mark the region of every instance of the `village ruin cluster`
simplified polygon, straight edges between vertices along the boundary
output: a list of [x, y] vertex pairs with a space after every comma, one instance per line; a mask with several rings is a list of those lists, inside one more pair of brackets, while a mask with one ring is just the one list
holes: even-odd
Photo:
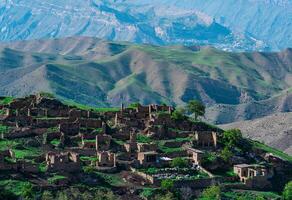
[[226, 161], [220, 159], [218, 155], [224, 148], [222, 140], [223, 131], [217, 128], [202, 122], [195, 122], [186, 118], [178, 120], [172, 117], [175, 108], [165, 105], [151, 105], [143, 106], [139, 104], [129, 107], [122, 105], [119, 109], [112, 111], [83, 110], [73, 106], [66, 105], [55, 99], [47, 96], [38, 94], [16, 99], [7, 104], [0, 106], [0, 122], [5, 129], [1, 133], [0, 171], [6, 171], [15, 178], [26, 178], [36, 185], [41, 188], [52, 188], [65, 187], [75, 183], [82, 183], [92, 185], [100, 185], [99, 181], [89, 175], [94, 172], [119, 176], [124, 187], [133, 188], [154, 187], [160, 187], [164, 180], [173, 180], [173, 187], [178, 188], [188, 187], [192, 190], [201, 190], [212, 185], [223, 184], [227, 187], [245, 189], [271, 189], [275, 187], [275, 180], [281, 179], [284, 185], [287, 177], [287, 170], [291, 169], [291, 163], [273, 154], [257, 149], [235, 154]]

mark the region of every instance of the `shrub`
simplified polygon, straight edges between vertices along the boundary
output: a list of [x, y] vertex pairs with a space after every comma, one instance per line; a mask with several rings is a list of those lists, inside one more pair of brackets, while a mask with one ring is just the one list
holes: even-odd
[[187, 118], [185, 114], [185, 109], [183, 108], [176, 108], [174, 112], [171, 114], [171, 118], [177, 121], [181, 121], [186, 119]]
[[22, 186], [21, 196], [26, 200], [33, 199], [35, 194], [33, 190], [33, 187], [31, 183], [25, 183], [23, 187]]
[[187, 167], [187, 160], [186, 160], [182, 158], [176, 157], [178, 158], [174, 158], [171, 163], [171, 166], [174, 167], [179, 167], [180, 168]]
[[171, 190], [172, 189], [174, 185], [174, 181], [170, 179], [165, 179], [161, 181], [161, 188], [164, 190]]
[[283, 194], [283, 199], [286, 200], [292, 200], [292, 181], [291, 181], [287, 183], [284, 189]]
[[154, 200], [174, 200], [178, 198], [175, 198], [174, 194], [170, 192], [165, 193], [167, 194], [159, 194], [155, 196]]
[[224, 145], [226, 147], [230, 149], [236, 147], [241, 142], [242, 138], [242, 134], [240, 130], [238, 129], [230, 129], [232, 130], [228, 130], [224, 132], [222, 138], [222, 142]]
[[157, 173], [158, 169], [157, 171], [157, 168], [153, 167], [151, 167], [147, 169], [147, 173], [149, 174], [153, 174]]
[[228, 149], [230, 148], [225, 147], [220, 153], [221, 158], [226, 162], [233, 156], [233, 153]]
[[204, 190], [201, 196], [201, 199], [204, 200], [220, 200], [221, 198], [221, 190], [219, 186], [212, 186]]
[[142, 143], [150, 143], [152, 141], [151, 138], [148, 137], [142, 134], [137, 134], [137, 142]]

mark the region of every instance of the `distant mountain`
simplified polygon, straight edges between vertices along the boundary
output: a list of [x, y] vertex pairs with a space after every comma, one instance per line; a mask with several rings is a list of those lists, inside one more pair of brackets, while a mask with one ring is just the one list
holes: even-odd
[[239, 128], [243, 132], [244, 136], [252, 139], [260, 141], [273, 147], [285, 151], [287, 154], [292, 155], [292, 115], [291, 111], [286, 113], [280, 113], [274, 114], [264, 117], [253, 120], [242, 121], [224, 125], [220, 127], [226, 129], [235, 128]]
[[240, 120], [257, 118], [275, 113], [292, 111], [292, 97], [290, 92], [292, 87], [292, 48], [276, 53], [234, 53], [222, 51], [211, 47], [204, 47], [194, 46], [190, 47], [178, 46], [172, 46], [162, 47], [150, 45], [140, 45], [121, 42], [110, 42], [94, 38], [84, 37], [73, 37], [62, 39], [23, 41], [11, 43], [0, 44], [0, 95], [6, 96], [10, 95], [21, 96], [41, 91], [47, 91], [55, 94], [61, 99], [96, 106], [118, 106], [122, 103], [139, 102], [144, 104], [165, 102], [174, 105], [182, 105], [191, 99], [198, 99], [202, 101], [208, 106], [206, 118], [218, 123], [227, 123]]
[[292, 46], [291, 25], [292, 14], [290, 9], [291, 1], [238, 0], [216, 0], [199, 0], [163, 0], [159, 1], [149, 0], [136, 1], [132, 0], [65, 0], [61, 1], [47, 0], [40, 1], [26, 0], [1, 0], [0, 5], [0, 40], [4, 41], [19, 40], [56, 38], [72, 36], [92, 36], [114, 41], [128, 41], [138, 43], [147, 43], [159, 45], [179, 44], [188, 45], [211, 45], [224, 50], [234, 51], [277, 50]]

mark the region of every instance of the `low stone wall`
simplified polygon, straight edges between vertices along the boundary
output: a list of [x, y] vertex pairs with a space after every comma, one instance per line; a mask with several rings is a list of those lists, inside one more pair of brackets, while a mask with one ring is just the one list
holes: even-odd
[[178, 157], [187, 157], [188, 155], [186, 150], [182, 150], [184, 151], [178, 151], [167, 153], [162, 153], [161, 156], [173, 158]]
[[97, 153], [95, 149], [90, 149], [74, 148], [66, 148], [66, 150], [71, 151], [77, 153], [81, 156], [96, 156], [97, 154]]

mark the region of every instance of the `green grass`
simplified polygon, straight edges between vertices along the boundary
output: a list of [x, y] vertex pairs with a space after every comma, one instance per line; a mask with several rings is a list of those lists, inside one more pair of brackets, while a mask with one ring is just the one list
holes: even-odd
[[123, 186], [125, 183], [121, 177], [120, 178], [119, 174], [108, 174], [100, 172], [95, 172], [96, 174], [105, 180], [105, 183], [106, 181], [109, 185], [118, 187], [119, 186]]
[[95, 107], [82, 104], [77, 103], [72, 101], [67, 100], [65, 101], [64, 102], [64, 103], [70, 106], [73, 106], [79, 109], [86, 110], [92, 110], [96, 112], [115, 112], [120, 110], [120, 108], [114, 107], [103, 107], [105, 108], [99, 107]]
[[117, 139], [114, 138], [114, 140], [113, 138], [114, 142], [120, 145], [123, 145], [127, 142]]
[[235, 200], [239, 199], [244, 200], [256, 200], [257, 197], [262, 197], [265, 199], [272, 199], [276, 200], [276, 199], [280, 200], [281, 198], [281, 196], [277, 194], [272, 192], [268, 192], [252, 191], [246, 191], [242, 190], [244, 191], [232, 191], [222, 192], [222, 197], [225, 199]]
[[46, 133], [48, 134], [52, 133], [57, 132], [59, 131], [59, 127], [51, 127], [47, 129]]
[[251, 144], [252, 142], [254, 148], [257, 148], [265, 151], [269, 153], [271, 153], [287, 161], [292, 162], [292, 157], [285, 153], [281, 151], [266, 145], [257, 141], [251, 141]]
[[3, 151], [1, 150], [6, 150], [10, 148], [15, 148], [19, 143], [15, 141], [9, 140], [0, 140], [0, 150]]
[[141, 191], [140, 195], [142, 198], [151, 199], [155, 194], [155, 192], [159, 189], [155, 188], [143, 188], [142, 193]]
[[45, 173], [47, 170], [47, 166], [46, 162], [42, 162], [44, 163], [40, 163], [39, 166], [39, 171], [43, 173]]
[[60, 144], [60, 140], [59, 139], [55, 139], [50, 142], [50, 143], [55, 146], [58, 146]]
[[33, 148], [32, 147], [28, 148], [19, 150], [21, 149], [13, 149], [13, 151], [15, 154], [15, 158], [18, 159], [23, 159], [27, 157], [34, 156], [38, 156], [42, 153], [41, 152], [39, 148]]
[[0, 134], [5, 134], [9, 133], [9, 132], [11, 129], [12, 128], [4, 125], [2, 125], [0, 123]]
[[183, 151], [183, 149], [181, 147], [173, 148], [163, 146], [159, 146], [159, 149], [164, 153], [170, 153]]
[[82, 156], [81, 156], [80, 159], [83, 161], [91, 161], [95, 162], [99, 159], [96, 157]]
[[95, 142], [97, 141], [94, 139], [86, 139], [82, 140], [86, 143], [90, 143]]
[[4, 99], [0, 100], [0, 105], [6, 105], [12, 102], [14, 98], [12, 97], [5, 97]]
[[137, 142], [142, 143], [149, 143], [153, 141], [153, 140], [145, 135], [141, 134], [137, 134]]
[[18, 196], [20, 196], [22, 194], [23, 188], [30, 182], [26, 181], [16, 180], [7, 179], [5, 180], [0, 180], [0, 187], [2, 187], [6, 190], [13, 193], [14, 194]]
[[51, 184], [53, 184], [60, 180], [66, 179], [67, 177], [60, 175], [56, 175], [58, 174], [54, 175], [53, 177], [48, 178], [48, 182]]

